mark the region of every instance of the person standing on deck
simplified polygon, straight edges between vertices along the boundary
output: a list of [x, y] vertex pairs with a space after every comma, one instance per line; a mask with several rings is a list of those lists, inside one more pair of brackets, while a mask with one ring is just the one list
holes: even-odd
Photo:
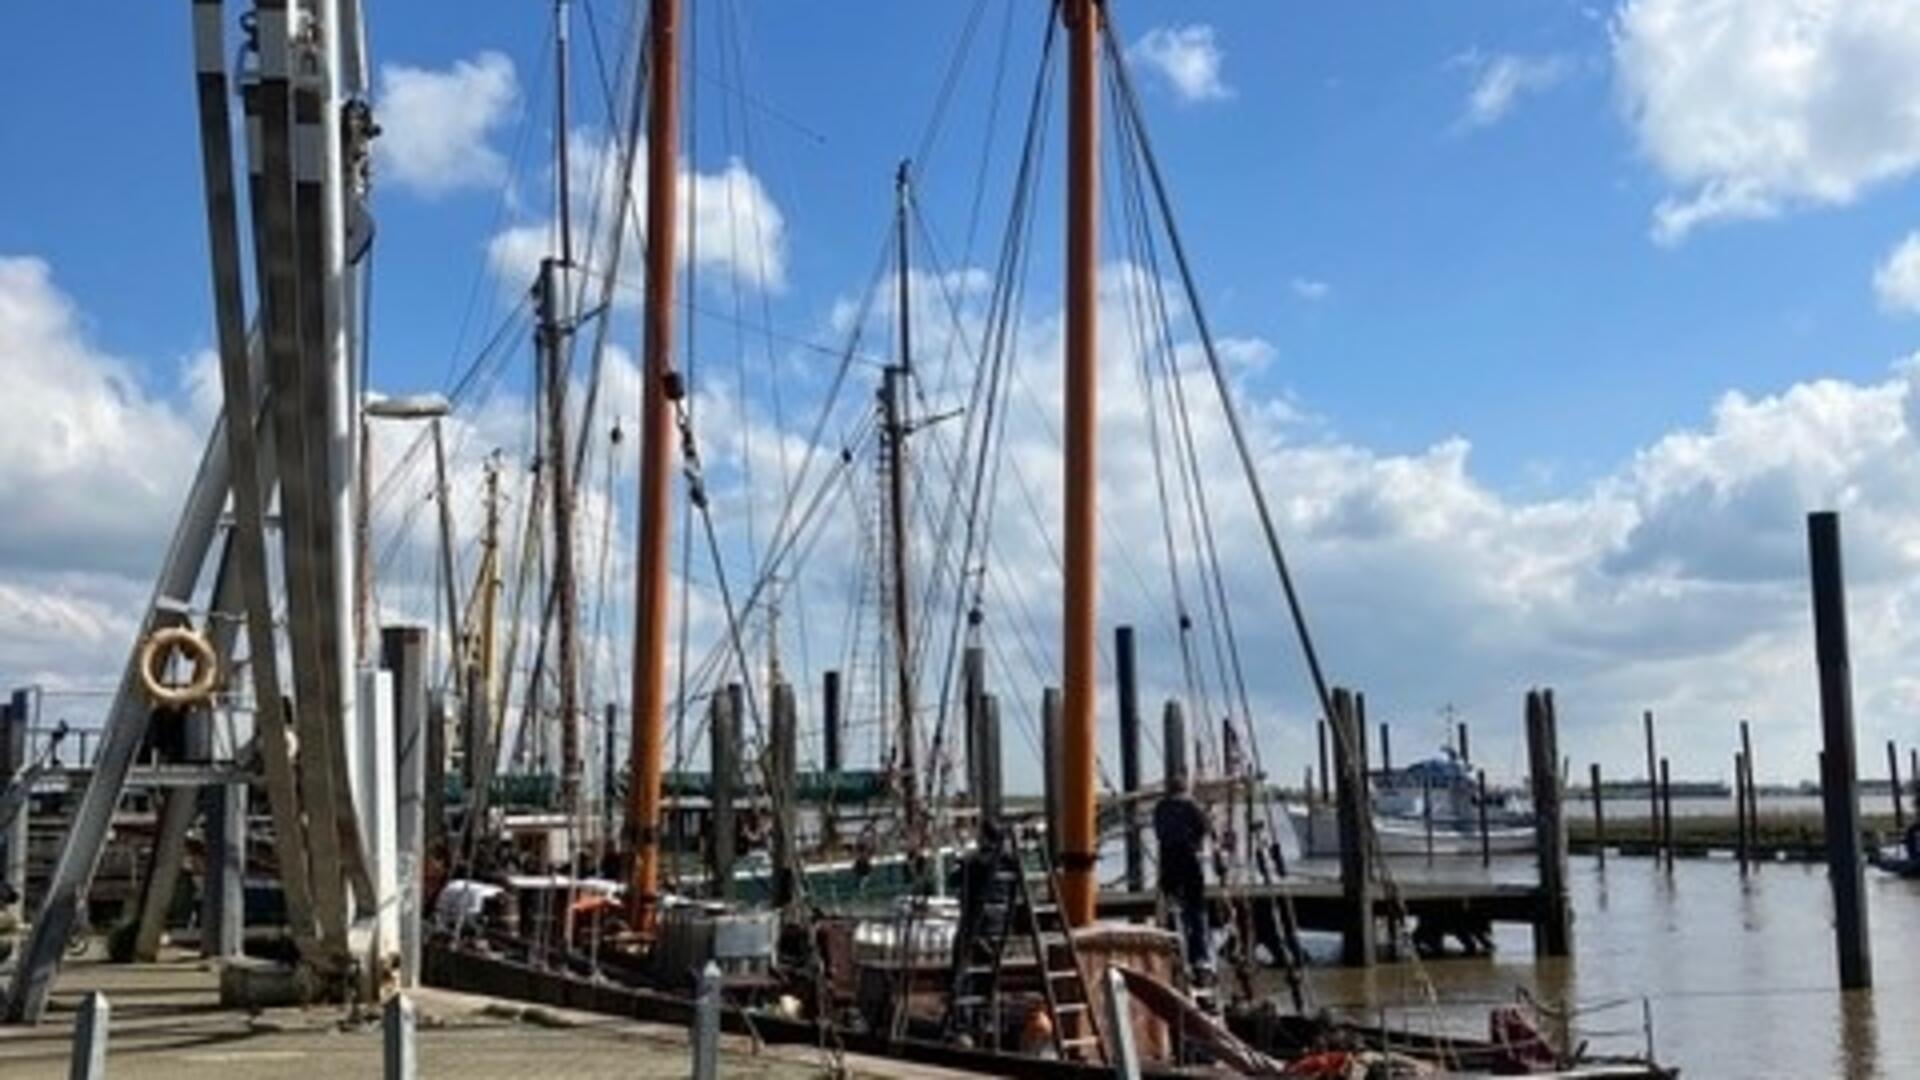
[[1169, 780], [1167, 792], [1154, 808], [1153, 823], [1159, 850], [1158, 888], [1184, 941], [1186, 962], [1197, 980], [1204, 981], [1212, 976], [1213, 962], [1205, 898], [1204, 847], [1214, 831], [1211, 819], [1190, 793], [1186, 776], [1178, 773]]

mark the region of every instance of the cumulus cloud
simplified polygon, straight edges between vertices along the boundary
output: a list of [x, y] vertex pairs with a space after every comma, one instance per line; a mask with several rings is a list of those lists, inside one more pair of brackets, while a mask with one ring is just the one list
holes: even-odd
[[1148, 31], [1126, 51], [1128, 59], [1163, 81], [1182, 102], [1223, 101], [1233, 96], [1233, 90], [1223, 81], [1221, 73], [1224, 58], [1214, 27], [1206, 23], [1157, 27]]
[[1572, 63], [1563, 56], [1531, 56], [1515, 54], [1484, 55], [1475, 50], [1456, 58], [1455, 64], [1471, 72], [1473, 82], [1458, 127], [1468, 130], [1493, 126], [1506, 117], [1523, 96], [1545, 92], [1563, 81], [1572, 73]]
[[1920, 164], [1920, 113], [1911, 104], [1920, 94], [1920, 6], [1895, 0], [1744, 0], [1738, 3], [1700, 3], [1693, 0], [1628, 0], [1612, 20], [1613, 62], [1621, 106], [1643, 154], [1676, 190], [1655, 207], [1652, 235], [1660, 243], [1676, 243], [1702, 223], [1771, 217], [1796, 207], [1846, 205], [1876, 185], [1910, 175]]
[[[1559, 689], [1565, 752], [1624, 776], [1635, 772], [1639, 710], [1659, 711], [1670, 755], [1692, 776], [1725, 761], [1736, 719], [1753, 718], [1769, 748], [1763, 774], [1797, 779], [1812, 759], [1815, 700], [1804, 575], [1804, 512], [1837, 507], [1845, 516], [1858, 714], [1864, 743], [1893, 735], [1920, 704], [1920, 680], [1907, 671], [1920, 634], [1920, 361], [1902, 361], [1877, 380], [1810, 380], [1767, 393], [1727, 392], [1692, 424], [1656, 439], [1593, 482], [1545, 496], [1519, 496], [1487, 482], [1464, 435], [1392, 453], [1344, 437], [1269, 390], [1282, 366], [1267, 342], [1245, 336], [1221, 341], [1251, 442], [1330, 674], [1368, 692], [1371, 709], [1417, 747], [1439, 737], [1437, 709], [1450, 702], [1472, 721], [1483, 761], [1517, 761], [1519, 694], [1535, 683]], [[38, 261], [0, 261], [0, 361], [32, 427], [0, 447], [0, 675], [100, 684], [118, 665], [202, 433], [185, 387], [174, 398], [141, 389], [122, 364], [88, 346], [79, 317]], [[1138, 625], [1146, 696], [1193, 696], [1182, 662], [1162, 513], [1174, 506], [1175, 553], [1198, 656], [1207, 657], [1208, 596], [1196, 577], [1185, 477], [1155, 466], [1175, 438], [1193, 448], [1268, 766], [1287, 777], [1312, 758], [1313, 711], [1269, 560], [1190, 321], [1175, 304], [1174, 371], [1149, 392], [1126, 313], [1142, 272], [1113, 264], [1102, 273], [1101, 622]], [[991, 542], [980, 573], [992, 678], [1006, 705], [1009, 746], [1024, 747], [1041, 684], [1058, 678], [1061, 317], [1043, 308], [1016, 317]], [[757, 561], [743, 534], [751, 510], [762, 554], [817, 415], [807, 405], [776, 418], [765, 393], [710, 370], [693, 389], [697, 427], [736, 606]], [[928, 310], [916, 322], [925, 382], [915, 396], [916, 575], [944, 574], [933, 535], [959, 502], [952, 472], [968, 422], [966, 389], [990, 306], [977, 271], [956, 271], [924, 290], [950, 289], [960, 325]], [[852, 617], [872, 555], [875, 504], [856, 495], [819, 516], [808, 562], [783, 579], [788, 664], [799, 678], [870, 646], [875, 624]], [[385, 424], [375, 429], [376, 475], [391, 476], [375, 509], [382, 613], [437, 622], [430, 459], [405, 456], [417, 430]], [[509, 519], [526, 510], [527, 403], [505, 392], [447, 421], [463, 590], [471, 580], [485, 454], [504, 446]], [[582, 491], [582, 581], [612, 581], [614, 642], [630, 617], [620, 597], [631, 576], [631, 426], [611, 484], [600, 454]], [[857, 366], [810, 482], [840, 495], [872, 480], [872, 371]], [[691, 578], [695, 648], [712, 647], [696, 685], [726, 674], [726, 609], [703, 551]], [[792, 393], [816, 392], [828, 381], [820, 358], [775, 357]], [[624, 351], [609, 357], [608, 396], [627, 401], [638, 393], [632, 359]], [[600, 693], [615, 694], [625, 650], [595, 650]], [[1026, 753], [1008, 753], [1012, 782], [1031, 787]], [[744, 613], [750, 640], [766, 632], [766, 608]]]
[[496, 51], [483, 51], [472, 58], [455, 61], [448, 69], [433, 69], [394, 64], [382, 65], [375, 109], [382, 134], [373, 142], [379, 179], [431, 198], [464, 188], [493, 187], [506, 181], [506, 160], [489, 142], [498, 127], [512, 116], [521, 97], [512, 59]]
[[[679, 223], [675, 236], [677, 259], [683, 267], [691, 256], [696, 272], [769, 292], [784, 291], [788, 256], [786, 216], [761, 179], [735, 157], [713, 172], [700, 172], [681, 162], [678, 181]], [[582, 260], [592, 253], [591, 273], [600, 274], [618, 190], [620, 162], [613, 142], [597, 133], [585, 131], [573, 135], [570, 155], [575, 251]], [[516, 290], [532, 280], [541, 259], [552, 252], [558, 225], [550, 217], [518, 223], [496, 233], [488, 242], [488, 260], [502, 280]], [[638, 268], [645, 241], [645, 168], [635, 167], [621, 280], [615, 299], [626, 305], [638, 305], [642, 276]], [[602, 230], [597, 244], [590, 230], [596, 222]], [[690, 206], [693, 211], [693, 228], [686, 226]], [[637, 150], [644, 160], [645, 145]]]
[[1920, 231], [1909, 234], [1891, 251], [1876, 269], [1872, 280], [1874, 291], [1881, 306], [1889, 312], [1908, 314], [1920, 313]]

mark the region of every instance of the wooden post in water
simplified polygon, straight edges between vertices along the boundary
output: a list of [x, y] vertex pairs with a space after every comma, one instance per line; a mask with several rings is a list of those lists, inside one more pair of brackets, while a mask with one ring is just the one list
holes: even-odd
[[1393, 772], [1391, 745], [1391, 735], [1389, 723], [1383, 720], [1379, 723], [1380, 753], [1380, 771], [1384, 774]]
[[1842, 989], [1870, 988], [1873, 980], [1861, 852], [1854, 744], [1849, 651], [1839, 519], [1834, 512], [1817, 512], [1808, 516], [1811, 592], [1823, 733], [1823, 769], [1822, 782], [1825, 834], [1834, 904], [1836, 947]]
[[1662, 852], [1666, 868], [1669, 872], [1674, 868], [1675, 848], [1672, 821], [1672, 803], [1669, 762], [1663, 755], [1658, 762], [1660, 805], [1660, 835], [1662, 839]]
[[1755, 772], [1749, 722], [1743, 719], [1740, 723], [1741, 751], [1746, 783], [1746, 800], [1742, 809], [1747, 821], [1750, 846], [1754, 847], [1757, 858], [1759, 846], [1757, 796], [1754, 779]]
[[1123, 807], [1126, 878], [1128, 890], [1136, 892], [1144, 891], [1146, 887], [1144, 849], [1139, 806], [1135, 800], [1141, 788], [1141, 739], [1135, 656], [1135, 635], [1133, 626], [1123, 625], [1115, 628], [1116, 675], [1121, 747], [1122, 794], [1126, 800]]
[[1187, 757], [1187, 728], [1183, 710], [1179, 701], [1170, 698], [1165, 704], [1163, 712], [1162, 750], [1163, 756], [1163, 784], [1170, 788], [1176, 776], [1190, 778]]
[[1491, 866], [1491, 849], [1489, 816], [1490, 812], [1485, 770], [1476, 770], [1476, 777], [1478, 793], [1477, 808], [1483, 868]]
[[1750, 857], [1749, 849], [1750, 839], [1745, 810], [1746, 804], [1746, 766], [1743, 752], [1736, 751], [1734, 758], [1734, 795], [1736, 815], [1736, 852], [1740, 872], [1743, 877], [1748, 874]]
[[1658, 777], [1658, 765], [1653, 712], [1646, 709], [1643, 713], [1643, 723], [1645, 738], [1646, 770], [1649, 804], [1649, 835], [1651, 842], [1651, 851], [1655, 858], [1659, 858], [1663, 848], [1660, 807], [1660, 789]]
[[1423, 775], [1422, 782], [1422, 809], [1426, 858], [1429, 863], [1433, 860], [1435, 843], [1431, 785], [1430, 780]]
[[742, 695], [739, 684], [731, 684], [710, 698], [709, 736], [710, 768], [708, 789], [710, 798], [709, 833], [709, 865], [712, 896], [725, 899], [733, 896], [733, 872], [737, 837], [734, 812], [735, 780], [737, 776], [738, 727], [741, 719], [737, 707]]
[[982, 736], [984, 788], [980, 804], [983, 818], [997, 822], [1003, 817], [1004, 792], [999, 698], [996, 694], [988, 693], [982, 697], [983, 732]]
[[1319, 771], [1319, 798], [1322, 803], [1329, 801], [1331, 786], [1329, 762], [1329, 720], [1323, 717], [1317, 724]]
[[1460, 721], [1457, 726], [1458, 747], [1461, 761], [1463, 765], [1470, 765], [1472, 761], [1468, 722]]
[[798, 716], [792, 684], [782, 681], [772, 685], [770, 706], [773, 729], [769, 738], [767, 779], [772, 815], [771, 835], [775, 902], [783, 909], [796, 898], [799, 869], [799, 850], [797, 842]]
[[1598, 867], [1604, 870], [1606, 858], [1606, 834], [1601, 766], [1596, 762], [1590, 764], [1590, 789], [1593, 811], [1593, 823], [1594, 849]]
[[1920, 748], [1909, 748], [1909, 764], [1908, 779], [1913, 788], [1913, 793], [1915, 800], [1916, 813], [1920, 815]]
[[1571, 912], [1567, 882], [1567, 851], [1557, 739], [1557, 718], [1551, 689], [1530, 691], [1526, 703], [1526, 729], [1532, 792], [1536, 823], [1536, 843], [1543, 908], [1535, 925], [1534, 943], [1536, 955], [1559, 957], [1569, 955], [1571, 944]]
[[1889, 774], [1889, 788], [1894, 814], [1894, 826], [1896, 834], [1905, 834], [1905, 816], [1896, 743], [1890, 738], [1886, 744], [1886, 751]]
[[1376, 956], [1373, 908], [1373, 884], [1369, 861], [1371, 824], [1366, 787], [1367, 770], [1360, 737], [1360, 729], [1353, 695], [1342, 687], [1333, 690], [1333, 746], [1339, 825], [1340, 853], [1343, 897], [1342, 962], [1348, 966], [1372, 967]]

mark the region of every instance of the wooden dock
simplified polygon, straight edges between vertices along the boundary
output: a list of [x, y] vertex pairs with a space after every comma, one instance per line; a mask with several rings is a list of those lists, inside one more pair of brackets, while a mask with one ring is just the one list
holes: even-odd
[[[1550, 905], [1544, 889], [1528, 883], [1410, 881], [1397, 883], [1393, 889], [1379, 888], [1372, 901], [1375, 918], [1387, 920], [1437, 917], [1445, 920], [1470, 917], [1497, 923], [1517, 923], [1537, 927], [1548, 917]], [[1210, 889], [1209, 897], [1215, 901], [1260, 904], [1286, 899], [1291, 902], [1302, 930], [1339, 932], [1346, 903], [1339, 880], [1291, 877], [1275, 883]], [[1099, 894], [1098, 913], [1103, 918], [1150, 919], [1156, 910], [1157, 895], [1152, 891], [1110, 891]]]

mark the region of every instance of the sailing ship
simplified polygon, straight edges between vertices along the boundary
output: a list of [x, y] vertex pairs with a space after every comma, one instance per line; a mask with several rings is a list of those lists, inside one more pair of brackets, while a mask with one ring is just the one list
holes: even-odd
[[[1201, 1057], [1263, 1075], [1316, 1051], [1506, 1065], [1518, 1044], [1572, 1066], [1581, 1051], [1527, 1039], [1431, 1041], [1331, 1022], [1313, 1010], [1288, 902], [1265, 901], [1292, 1006], [1276, 1026], [1272, 1004], [1229, 1007], [1196, 980], [1170, 931], [1095, 920], [1101, 897], [1098, 738], [1101, 508], [1098, 499], [1103, 99], [1112, 107], [1127, 302], [1152, 450], [1170, 602], [1160, 612], [1179, 663], [1162, 746], [1170, 778], [1216, 763], [1226, 901], [1286, 873], [1193, 418], [1204, 390], [1217, 408], [1318, 707], [1336, 709], [1185, 246], [1107, 0], [1062, 0], [1048, 8], [999, 250], [980, 311], [947, 336], [965, 363], [929, 367], [917, 335], [953, 297], [916, 297], [915, 251], [937, 255], [907, 163], [896, 172], [884, 286], [894, 305], [884, 346], [856, 319], [799, 462], [783, 472], [774, 527], [741, 543], [725, 541], [691, 351], [679, 345], [680, 277], [683, 16], [681, 0], [648, 0], [618, 78], [627, 93], [610, 202], [580, 248], [569, 186], [569, 3], [553, 3], [555, 228], [524, 305], [502, 327], [531, 329], [538, 424], [515, 493], [524, 524], [510, 537], [501, 468], [489, 469], [475, 574], [462, 590], [441, 416], [502, 361], [490, 345], [443, 403], [378, 402], [360, 380], [371, 122], [359, 4], [256, 0], [243, 53], [259, 333], [249, 335], [222, 0], [195, 0], [202, 131], [226, 411], [166, 562], [80, 814], [10, 995], [13, 1016], [35, 1018], [154, 704], [246, 718], [293, 950], [326, 992], [370, 1000], [411, 979], [540, 985], [545, 998], [610, 1002], [629, 1014], [684, 1016], [690, 974], [711, 963], [766, 1037], [842, 1043], [997, 1072], [1103, 1071], [1132, 1044], [1163, 1065]], [[1057, 649], [1035, 648], [1025, 581], [996, 546], [995, 514], [1024, 501], [997, 485], [1020, 475], [1005, 434], [1051, 93], [1063, 67], [1067, 96], [1058, 548], [1061, 626]], [[370, 420], [427, 418], [440, 525], [435, 606], [447, 663], [430, 679], [418, 627], [372, 637], [376, 515]], [[622, 454], [638, 458], [626, 771], [618, 769], [618, 694], [599, 702], [584, 669], [605, 643], [584, 632], [580, 502], [595, 468], [611, 490]], [[815, 557], [858, 578], [842, 666], [819, 680], [817, 769], [801, 770], [802, 704], [783, 642], [808, 642], [780, 617]], [[595, 418], [621, 260], [633, 216], [645, 220], [637, 444]], [[1045, 809], [1008, 806], [1000, 739], [1025, 699], [1037, 698]], [[1129, 632], [1116, 668], [1129, 738], [1122, 801], [1138, 797], [1138, 683]], [[831, 428], [855, 362], [877, 348], [881, 377], [850, 423]], [[691, 591], [697, 568], [719, 630], [695, 653]], [[232, 670], [242, 628], [249, 695], [205, 685], [204, 669]], [[450, 895], [451, 923], [423, 940], [403, 911], [431, 908]], [[210, 589], [199, 580], [230, 495], [227, 551]], [[873, 737], [870, 761], [855, 767], [842, 740], [855, 722]], [[1009, 688], [1029, 674], [1059, 686], [1031, 696]], [[645, 207], [629, 206], [644, 145]], [[1644, 1062], [1605, 1075], [1665, 1075]], [[843, 495], [865, 513], [823, 512]], [[1016, 648], [1058, 656], [1015, 664]]]

